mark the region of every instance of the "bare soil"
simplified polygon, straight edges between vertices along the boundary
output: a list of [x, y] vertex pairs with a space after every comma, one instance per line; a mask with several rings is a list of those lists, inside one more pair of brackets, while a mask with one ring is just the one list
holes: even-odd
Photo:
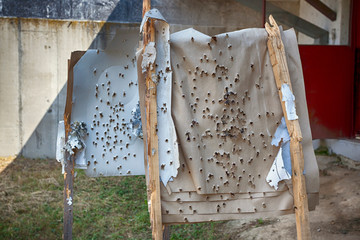
[[[352, 168], [353, 164], [349, 164], [343, 161], [338, 157], [334, 156], [317, 156], [320, 173], [320, 202], [315, 211], [310, 211], [310, 219], [311, 237], [315, 240], [319, 239], [334, 240], [342, 239], [347, 240], [360, 240], [360, 171]], [[246, 220], [230, 221], [225, 224], [226, 232], [230, 239], [296, 239], [296, 230], [295, 217], [293, 214], [274, 218], [269, 218], [253, 220], [252, 221]]]

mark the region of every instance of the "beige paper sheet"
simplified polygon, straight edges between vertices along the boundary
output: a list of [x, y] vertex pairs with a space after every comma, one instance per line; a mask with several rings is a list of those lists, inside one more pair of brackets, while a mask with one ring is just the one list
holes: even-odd
[[[161, 189], [163, 223], [181, 223], [237, 219], [245, 217], [260, 217], [293, 213], [293, 198], [289, 189], [292, 181], [281, 182], [277, 191], [268, 184], [265, 179], [278, 151], [278, 147], [271, 146], [271, 141], [279, 122], [283, 116], [266, 44], [267, 34], [264, 29], [248, 29], [226, 33], [211, 37], [192, 29], [188, 29], [171, 35], [170, 41], [171, 51], [171, 62], [173, 74], [172, 99], [172, 116], [175, 124], [179, 146], [180, 166], [178, 176]], [[286, 51], [290, 74], [303, 137], [303, 147], [305, 163], [306, 184], [309, 200], [309, 208], [313, 210], [318, 202], [319, 181], [318, 170], [312, 146], [312, 141], [305, 95], [305, 91], [300, 59], [294, 30], [283, 31], [283, 40]], [[140, 102], [143, 102], [145, 84], [139, 68]], [[137, 62], [141, 62], [140, 55]]]

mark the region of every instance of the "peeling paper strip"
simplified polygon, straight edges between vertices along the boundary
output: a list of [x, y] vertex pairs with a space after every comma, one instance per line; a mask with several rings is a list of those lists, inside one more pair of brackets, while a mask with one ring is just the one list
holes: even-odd
[[58, 126], [57, 138], [56, 145], [56, 160], [61, 163], [62, 167], [62, 174], [64, 174], [65, 170], [64, 171], [65, 165], [64, 166], [65, 152], [65, 130], [64, 121], [59, 121]]
[[280, 141], [286, 142], [290, 140], [289, 132], [288, 132], [286, 124], [285, 119], [286, 118], [282, 117], [280, 125], [278, 127], [275, 132], [274, 137], [271, 142], [271, 145], [278, 146], [279, 146]]
[[287, 84], [282, 84], [281, 88], [282, 96], [282, 100], [283, 102], [284, 100], [287, 113], [287, 116], [288, 120], [294, 120], [298, 119], [298, 117], [296, 113], [295, 102], [295, 97], [290, 89], [289, 85]]
[[142, 54], [143, 58], [141, 65], [142, 69], [142, 73], [146, 72], [147, 68], [150, 67], [150, 70], [153, 70], [153, 66], [156, 58], [156, 53], [155, 42], [150, 42], [145, 48], [143, 55]]
[[160, 12], [159, 10], [154, 8], [145, 13], [142, 21], [140, 27], [140, 34], [143, 30], [143, 28], [145, 24], [145, 22], [147, 22], [149, 18], [159, 20], [165, 22], [168, 26], [167, 22]]
[[171, 114], [172, 72], [170, 62], [170, 46], [169, 42], [170, 36], [169, 25], [157, 9], [152, 9], [145, 14], [143, 21], [140, 27], [140, 32], [142, 31], [144, 23], [150, 18], [158, 20], [160, 21], [155, 21], [154, 26], [157, 32], [156, 36], [155, 43], [149, 43], [146, 47], [143, 55], [142, 70], [144, 73], [144, 60], [147, 65], [148, 61], [145, 59], [147, 50], [150, 44], [151, 52], [153, 49], [156, 54], [153, 54], [156, 66], [156, 75], [155, 77], [157, 85], [157, 98], [158, 120], [158, 132], [159, 160], [160, 174], [160, 178], [164, 185], [166, 186], [168, 182], [177, 176], [180, 165], [179, 156], [178, 143], [174, 123]]
[[87, 169], [87, 166], [85, 157], [85, 153], [86, 147], [85, 140], [87, 133], [86, 123], [82, 122], [74, 121], [76, 122], [71, 123], [71, 130], [69, 134], [67, 142], [65, 144], [65, 150], [69, 152], [71, 156], [72, 155], [74, 154], [74, 150], [77, 149], [77, 152], [75, 160], [75, 168], [82, 169]]
[[278, 188], [278, 182], [283, 181], [281, 180], [291, 179], [292, 172], [291, 167], [290, 143], [290, 138], [284, 117], [282, 117], [281, 122], [276, 131], [272, 140], [271, 144], [278, 147], [281, 140], [281, 146], [269, 172], [265, 180], [269, 183], [269, 185], [273, 187], [277, 190]]
[[292, 169], [291, 160], [290, 145], [290, 141], [289, 141], [282, 143], [281, 147], [283, 162], [285, 168], [287, 172], [291, 177], [292, 175]]
[[84, 147], [80, 152], [76, 158], [75, 162], [75, 166], [74, 167], [78, 169], [87, 169], [87, 165], [86, 163], [85, 152], [86, 146], [84, 146]]
[[66, 199], [68, 205], [71, 206], [72, 204], [72, 198], [70, 197]]
[[281, 146], [278, 152], [278, 153], [266, 178], [266, 180], [269, 184], [269, 185], [273, 187], [277, 190], [278, 188], [278, 183], [283, 180], [290, 179], [291, 179], [291, 177], [284, 167], [284, 163], [282, 155], [283, 150]]

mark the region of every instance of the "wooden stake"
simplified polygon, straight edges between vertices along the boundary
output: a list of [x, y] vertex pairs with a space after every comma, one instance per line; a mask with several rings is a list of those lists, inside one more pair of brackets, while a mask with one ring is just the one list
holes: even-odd
[[[76, 151], [72, 156], [65, 150], [65, 161], [64, 184], [64, 210], [63, 221], [64, 225], [63, 234], [63, 239], [68, 240], [72, 240], [73, 211], [73, 190], [74, 174], [74, 170]], [[65, 136], [65, 140], [67, 141], [70, 130], [71, 118], [72, 104], [73, 82], [73, 68], [80, 59], [84, 54], [85, 52], [81, 51], [71, 52], [71, 57], [68, 63], [68, 71], [67, 92], [65, 109], [64, 114]]]
[[[155, 76], [156, 72], [154, 64], [148, 67], [146, 73], [146, 96], [145, 100], [146, 112], [146, 128], [147, 130], [146, 135], [147, 151], [146, 155], [149, 162], [149, 176], [148, 191], [150, 202], [150, 217], [152, 228], [152, 237], [156, 240], [163, 240], [162, 229], [161, 203], [160, 192], [159, 161], [158, 154], [157, 118], [157, 84], [152, 80], [152, 76]], [[149, 22], [145, 23], [143, 31], [143, 40], [144, 48], [151, 42], [155, 42], [155, 32], [153, 19]], [[143, 0], [143, 15], [150, 10], [151, 6], [150, 0]]]
[[298, 240], [306, 240], [310, 239], [310, 231], [307, 194], [306, 191], [305, 178], [303, 174], [304, 168], [304, 161], [301, 142], [302, 140], [302, 136], [300, 126], [298, 120], [287, 120], [287, 113], [284, 100], [282, 102], [282, 97], [281, 86], [284, 84], [288, 84], [292, 92], [292, 90], [289, 72], [284, 47], [282, 42], [279, 28], [273, 17], [270, 15], [269, 20], [272, 27], [267, 23], [265, 24], [265, 28], [268, 33], [268, 42], [267, 42], [270, 59], [273, 69], [275, 79], [278, 90], [283, 112], [290, 137], [290, 145], [292, 169], [292, 177], [294, 200], [296, 220], [297, 236]]

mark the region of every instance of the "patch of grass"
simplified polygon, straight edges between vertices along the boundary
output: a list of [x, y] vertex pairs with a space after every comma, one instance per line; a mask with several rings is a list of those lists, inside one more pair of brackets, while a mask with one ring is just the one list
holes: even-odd
[[315, 154], [317, 155], [330, 156], [330, 154], [328, 148], [324, 146], [321, 146], [315, 150]]
[[201, 223], [193, 224], [179, 225], [175, 225], [171, 226], [171, 235], [170, 239], [172, 240], [193, 239], [202, 239], [206, 240], [223, 239], [228, 239], [225, 235], [224, 237], [222, 230], [223, 230], [222, 226], [226, 223], [224, 222], [211, 222], [209, 223]]
[[257, 225], [260, 226], [264, 224], [264, 220], [262, 218], [258, 218], [260, 219], [257, 219]]
[[[54, 160], [48, 160], [17, 158], [5, 168], [0, 169], [0, 239], [44, 239], [49, 240], [62, 238], [63, 218], [63, 176], [61, 172], [61, 166]], [[80, 170], [76, 170], [77, 174], [74, 185], [74, 213], [73, 238], [77, 240], [100, 239], [151, 239], [151, 229], [147, 204], [145, 176], [123, 177], [89, 178]], [[222, 232], [222, 222], [213, 222], [183, 225], [171, 225], [171, 239], [228, 239]]]

